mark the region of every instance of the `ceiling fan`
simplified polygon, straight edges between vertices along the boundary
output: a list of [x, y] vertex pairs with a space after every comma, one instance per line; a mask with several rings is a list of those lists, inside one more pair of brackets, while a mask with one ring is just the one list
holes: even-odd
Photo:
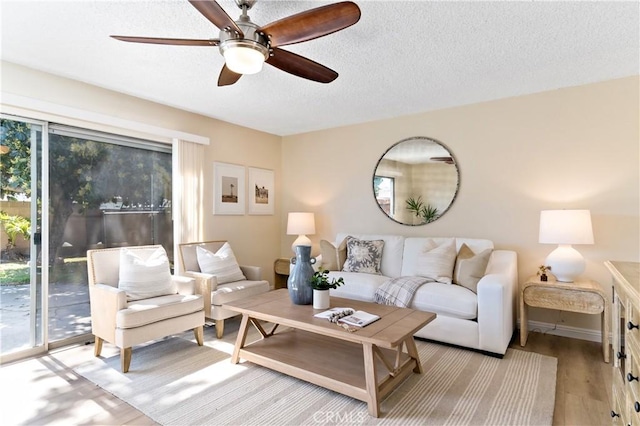
[[443, 162], [446, 164], [454, 164], [454, 161], [452, 157], [450, 156], [444, 156], [440, 157], [430, 157], [430, 160], [436, 162]]
[[338, 73], [325, 66], [304, 57], [279, 48], [283, 46], [303, 42], [331, 34], [355, 24], [360, 19], [360, 9], [354, 2], [347, 1], [311, 9], [276, 21], [261, 27], [251, 22], [247, 12], [258, 0], [234, 0], [242, 12], [238, 21], [233, 21], [215, 0], [188, 0], [197, 10], [220, 30], [218, 39], [186, 39], [120, 36], [112, 35], [115, 39], [130, 42], [173, 45], [202, 46], [217, 46], [226, 60], [218, 80], [218, 87], [235, 84], [243, 74], [253, 74], [259, 72], [265, 62], [281, 70], [306, 79], [323, 83], [328, 83], [338, 78]]

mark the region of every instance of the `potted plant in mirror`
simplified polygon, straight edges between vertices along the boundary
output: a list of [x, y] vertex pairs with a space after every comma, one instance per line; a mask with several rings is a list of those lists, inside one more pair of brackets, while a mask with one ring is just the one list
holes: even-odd
[[313, 309], [328, 309], [330, 305], [329, 289], [335, 289], [339, 286], [344, 284], [344, 281], [342, 277], [331, 279], [328, 275], [330, 270], [322, 270], [314, 273], [309, 281], [313, 291]]
[[551, 267], [549, 266], [541, 265], [537, 274], [540, 278], [540, 280], [544, 282], [548, 281], [548, 279], [547, 272], [551, 270]]
[[411, 197], [406, 200], [406, 209], [410, 211], [417, 217], [421, 219], [420, 225], [432, 222], [439, 218], [439, 214], [437, 208], [423, 202], [421, 195], [416, 198]]

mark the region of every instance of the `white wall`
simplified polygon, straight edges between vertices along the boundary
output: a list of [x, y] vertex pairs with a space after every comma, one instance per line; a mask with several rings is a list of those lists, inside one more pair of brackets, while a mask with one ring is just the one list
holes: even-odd
[[[401, 234], [411, 236], [463, 236], [492, 239], [497, 247], [518, 251], [520, 281], [534, 274], [554, 246], [538, 244], [539, 212], [545, 209], [579, 208], [591, 210], [596, 244], [577, 247], [587, 260], [586, 275], [608, 288], [611, 282], [603, 263], [607, 259], [640, 261], [640, 171], [639, 136], [640, 118], [638, 77], [632, 77], [605, 82], [351, 126], [291, 136], [283, 138], [282, 161], [283, 213], [281, 226], [285, 226], [287, 211], [315, 211], [317, 234], [311, 237], [317, 254], [319, 239], [334, 239], [337, 232]], [[411, 136], [427, 136], [443, 142], [455, 155], [461, 174], [460, 191], [450, 210], [436, 222], [418, 227], [403, 226], [387, 218], [375, 203], [371, 181], [374, 168], [380, 156], [394, 143]], [[554, 322], [559, 319], [567, 325], [599, 330], [598, 317], [533, 309], [531, 320]], [[281, 244], [282, 255], [289, 255], [293, 237], [286, 237]]]

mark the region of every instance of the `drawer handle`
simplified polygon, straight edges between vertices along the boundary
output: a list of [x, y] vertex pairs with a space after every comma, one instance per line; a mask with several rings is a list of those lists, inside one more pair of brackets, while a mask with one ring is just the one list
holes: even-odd
[[639, 329], [640, 327], [640, 325], [636, 324], [633, 324], [630, 320], [627, 325], [628, 330], [633, 330], [634, 328]]
[[629, 374], [628, 372], [627, 377], [628, 382], [632, 382], [634, 380], [638, 381], [639, 380], [638, 376], [633, 376], [630, 372]]
[[620, 351], [618, 352], [617, 353], [617, 358], [620, 359], [626, 359], [626, 355], [622, 352]]
[[637, 413], [640, 413], [640, 402], [636, 401], [634, 404], [634, 408]]
[[611, 412], [611, 416], [612, 418], [616, 417], [620, 417], [620, 414], [616, 413], [612, 410]]

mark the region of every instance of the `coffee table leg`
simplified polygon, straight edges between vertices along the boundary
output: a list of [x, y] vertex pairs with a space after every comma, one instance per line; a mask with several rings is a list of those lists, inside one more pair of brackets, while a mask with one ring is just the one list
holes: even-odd
[[238, 334], [231, 361], [233, 364], [237, 364], [240, 358], [239, 356], [240, 350], [244, 347], [249, 327], [250, 319], [248, 314], [243, 314], [241, 324], [239, 328]]
[[409, 356], [415, 360], [416, 365], [412, 371], [418, 374], [422, 374], [423, 371], [419, 356], [415, 342], [414, 338], [411, 335], [405, 342], [407, 348], [407, 352]]
[[377, 381], [376, 366], [373, 349], [373, 345], [370, 343], [363, 343], [364, 366], [367, 392], [369, 397], [368, 406], [368, 410], [370, 415], [376, 418], [380, 416], [380, 405]]

